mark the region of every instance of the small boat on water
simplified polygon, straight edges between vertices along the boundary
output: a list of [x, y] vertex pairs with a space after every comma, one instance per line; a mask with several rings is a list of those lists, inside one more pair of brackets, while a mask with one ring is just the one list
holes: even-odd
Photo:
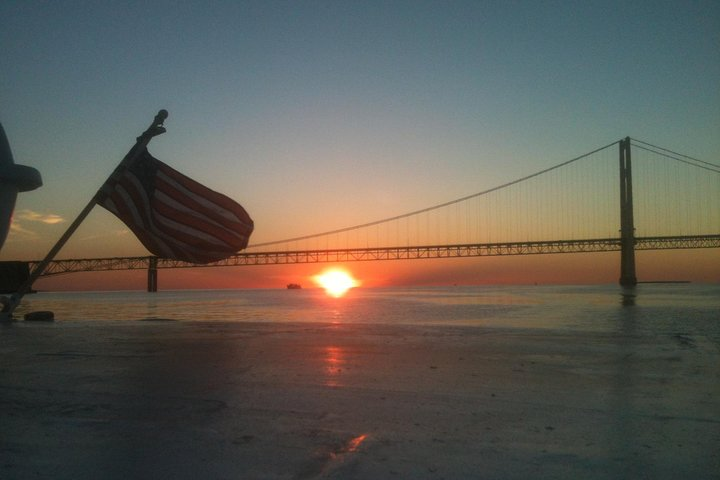
[[287, 289], [300, 289], [303, 287], [299, 284], [295, 283], [290, 283], [288, 284], [287, 285]]

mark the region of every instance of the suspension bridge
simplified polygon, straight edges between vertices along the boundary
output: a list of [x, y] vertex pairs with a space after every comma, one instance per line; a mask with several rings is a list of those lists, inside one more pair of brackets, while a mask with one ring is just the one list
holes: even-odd
[[[45, 269], [43, 276], [93, 271], [146, 269], [148, 273], [148, 291], [157, 291], [158, 269], [424, 259], [511, 255], [525, 255], [620, 251], [620, 283], [627, 286], [636, 284], [635, 250], [720, 248], [720, 166], [628, 137], [525, 177], [447, 202], [407, 213], [348, 227], [251, 245], [244, 251], [221, 261], [204, 266], [151, 256], [54, 260]], [[31, 269], [39, 262], [27, 262]]]

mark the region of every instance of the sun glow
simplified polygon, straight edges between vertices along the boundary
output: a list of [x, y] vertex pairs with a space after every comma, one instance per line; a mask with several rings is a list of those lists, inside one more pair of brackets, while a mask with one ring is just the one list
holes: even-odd
[[337, 298], [342, 296], [351, 288], [358, 286], [360, 283], [344, 270], [338, 269], [331, 269], [313, 277], [313, 280], [320, 286], [325, 289], [326, 293], [329, 295]]

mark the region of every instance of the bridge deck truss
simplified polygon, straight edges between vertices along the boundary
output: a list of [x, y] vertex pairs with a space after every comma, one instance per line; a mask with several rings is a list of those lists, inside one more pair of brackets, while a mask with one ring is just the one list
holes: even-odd
[[[599, 239], [492, 243], [485, 244], [439, 245], [376, 248], [351, 248], [347, 249], [247, 252], [240, 253], [223, 260], [205, 265], [194, 264], [168, 259], [157, 259], [157, 269], [179, 268], [266, 265], [278, 265], [316, 263], [334, 263], [368, 261], [426, 259], [492, 256], [601, 252], [619, 251], [621, 247], [620, 237]], [[76, 272], [148, 269], [154, 257], [128, 257], [56, 260], [50, 263], [42, 276], [48, 276]], [[669, 237], [639, 237], [635, 239], [635, 250], [643, 250], [720, 248], [720, 235], [679, 236]], [[29, 262], [32, 269], [39, 262]]]

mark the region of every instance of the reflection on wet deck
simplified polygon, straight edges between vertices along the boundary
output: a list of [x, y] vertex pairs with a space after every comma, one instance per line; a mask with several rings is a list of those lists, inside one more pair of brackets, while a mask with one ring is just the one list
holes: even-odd
[[351, 439], [348, 443], [345, 450], [347, 452], [353, 452], [357, 451], [361, 444], [365, 441], [368, 436], [368, 434], [363, 434], [358, 436]]
[[324, 361], [325, 385], [331, 387], [336, 387], [341, 386], [340, 378], [345, 364], [345, 356], [343, 351], [340, 347], [334, 346], [329, 346], [325, 348], [324, 355]]

